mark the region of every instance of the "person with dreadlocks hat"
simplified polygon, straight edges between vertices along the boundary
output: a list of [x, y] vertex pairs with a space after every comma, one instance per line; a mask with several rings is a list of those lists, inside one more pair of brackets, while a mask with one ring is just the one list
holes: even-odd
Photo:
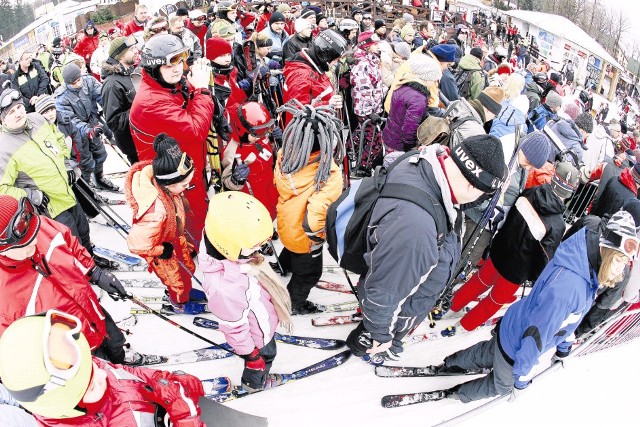
[[241, 381], [243, 389], [251, 393], [277, 386], [282, 382], [282, 375], [269, 373], [277, 352], [274, 334], [279, 324], [289, 331], [292, 326], [290, 315], [291, 301], [284, 286], [269, 265], [258, 252], [262, 245], [270, 239], [273, 233], [272, 221], [268, 211], [257, 199], [245, 193], [230, 191], [213, 195], [208, 211], [199, 256], [199, 264], [204, 274], [203, 286], [208, 296], [210, 310], [226, 340], [238, 355], [245, 360]]
[[279, 108], [279, 112], [285, 112], [293, 116], [284, 132], [282, 149], [278, 152], [275, 174], [275, 181], [279, 194], [277, 209], [278, 232], [284, 247], [279, 257], [280, 263], [284, 269], [292, 272], [292, 277], [287, 287], [291, 298], [293, 314], [306, 314], [320, 312], [319, 308], [307, 299], [312, 288], [316, 285], [322, 274], [322, 251], [325, 238], [325, 220], [328, 207], [340, 196], [343, 186], [342, 174], [333, 157], [335, 151], [336, 158], [341, 160], [344, 154], [341, 149], [335, 150], [335, 142], [340, 140], [341, 123], [336, 117], [332, 108], [326, 105], [322, 106], [303, 105], [296, 99]]
[[278, 199], [278, 192], [274, 184], [274, 160], [273, 151], [268, 137], [274, 128], [274, 121], [266, 107], [256, 102], [245, 102], [230, 113], [233, 132], [231, 139], [225, 148], [222, 163], [222, 183], [226, 189], [245, 192], [254, 196], [267, 208], [273, 221], [276, 217], [276, 207]]
[[175, 312], [189, 314], [199, 314], [204, 312], [204, 294], [200, 291], [192, 289], [192, 274], [196, 269], [192, 258], [196, 255], [195, 247], [187, 239], [185, 233], [186, 213], [184, 192], [190, 185], [195, 173], [193, 160], [180, 149], [175, 139], [162, 132], [154, 140], [154, 149], [157, 153], [153, 161], [141, 161], [132, 166], [125, 179], [125, 192], [127, 201], [133, 212], [133, 223], [126, 240], [130, 252], [145, 258], [151, 270], [167, 288], [171, 307]]

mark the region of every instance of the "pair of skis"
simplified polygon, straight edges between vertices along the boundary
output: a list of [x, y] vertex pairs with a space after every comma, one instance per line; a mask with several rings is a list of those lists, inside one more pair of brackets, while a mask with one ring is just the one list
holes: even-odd
[[[304, 337], [280, 334], [276, 332], [274, 337], [278, 342], [315, 349], [330, 350], [336, 350], [345, 346], [346, 342], [342, 340], [310, 337]], [[202, 317], [196, 316], [193, 321], [194, 325], [199, 327], [216, 330], [219, 330], [219, 325], [216, 321]]]

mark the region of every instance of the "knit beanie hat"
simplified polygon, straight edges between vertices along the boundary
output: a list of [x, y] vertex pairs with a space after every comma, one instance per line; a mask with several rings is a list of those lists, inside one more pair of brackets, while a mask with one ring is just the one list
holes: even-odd
[[41, 114], [45, 113], [47, 111], [52, 108], [55, 108], [55, 102], [52, 96], [48, 95], [40, 95], [36, 100], [34, 105], [36, 113]]
[[505, 163], [501, 140], [492, 135], [483, 134], [472, 136], [464, 140], [451, 151], [451, 157], [467, 181], [474, 187], [486, 193], [493, 193], [501, 186], [505, 179], [507, 170]]
[[619, 251], [633, 259], [638, 255], [638, 237], [636, 231], [636, 224], [631, 214], [624, 210], [620, 210], [612, 215], [601, 235], [599, 245]]
[[273, 25], [275, 23], [281, 22], [285, 23], [286, 22], [286, 18], [285, 17], [282, 13], [278, 12], [274, 12], [271, 16], [269, 20], [269, 25]]
[[176, 12], [176, 16], [180, 16], [187, 17], [189, 16], [189, 12], [188, 9], [181, 7], [182, 8], [178, 8]]
[[277, 10], [277, 12], [283, 13], [290, 12], [292, 7], [287, 4], [283, 3], [279, 5], [278, 6], [276, 10]]
[[403, 39], [408, 35], [415, 35], [415, 31], [413, 27], [409, 24], [406, 24], [401, 30], [401, 38], [403, 38]]
[[[19, 209], [20, 204], [18, 200], [12, 196], [6, 195], [0, 195], [0, 238], [7, 239], [7, 235], [5, 232], [12, 218], [15, 216]], [[28, 231], [23, 238], [14, 243], [8, 244], [0, 244], [0, 253], [10, 249], [27, 246], [35, 237], [40, 226], [40, 219], [38, 215], [33, 215], [30, 221]]]
[[307, 19], [303, 18], [297, 18], [294, 24], [296, 34], [297, 33], [301, 32], [307, 29], [311, 28], [311, 24]]
[[301, 12], [300, 17], [301, 18], [305, 19], [311, 16], [315, 16], [316, 14], [314, 10], [309, 8], [306, 8]]
[[220, 37], [215, 36], [208, 39], [205, 43], [205, 55], [207, 60], [213, 61], [217, 58], [224, 55], [232, 53], [232, 48], [230, 43]]
[[481, 48], [477, 47], [475, 47], [471, 49], [469, 53], [473, 56], [481, 60], [483, 59], [484, 55], [484, 54]]
[[441, 62], [455, 62], [455, 58], [456, 46], [448, 44], [438, 44], [433, 46], [430, 50], [437, 59]]
[[109, 57], [113, 58], [114, 60], [118, 61], [126, 51], [126, 48], [122, 48], [128, 37], [116, 37], [110, 43], [108, 51]]
[[639, 162], [635, 164], [632, 169], [632, 175], [636, 184], [639, 185], [640, 185], [640, 162]]
[[372, 31], [367, 31], [361, 33], [358, 37], [357, 47], [364, 50], [373, 45], [378, 43], [380, 40], [378, 36]]
[[575, 121], [577, 117], [580, 113], [580, 110], [578, 106], [574, 103], [567, 103], [563, 108], [563, 112], [573, 120]]
[[374, 22], [374, 30], [377, 30], [381, 28], [382, 27], [386, 27], [385, 21], [381, 19], [376, 19]]
[[623, 206], [622, 210], [626, 211], [626, 212], [630, 213], [633, 218], [636, 225], [636, 229], [640, 229], [640, 199], [634, 198], [630, 198], [632, 199], [627, 200]]
[[316, 25], [319, 25], [321, 21], [327, 19], [327, 18], [324, 14], [320, 13], [318, 14], [316, 14]]
[[558, 162], [555, 167], [555, 171], [550, 184], [552, 189], [556, 195], [563, 199], [567, 199], [572, 196], [579, 182], [580, 173], [571, 162]]
[[81, 77], [81, 70], [75, 63], [71, 62], [64, 67], [62, 71], [62, 76], [64, 81], [66, 85], [70, 85], [76, 81]]
[[414, 22], [415, 19], [414, 16], [409, 13], [404, 13], [402, 16], [402, 20], [409, 24]]
[[[585, 112], [576, 116], [574, 120], [577, 127], [588, 133], [592, 133], [593, 129], [593, 117], [589, 113]], [[568, 105], [573, 105], [577, 108], [573, 103]]]
[[394, 50], [394, 52], [405, 60], [409, 58], [411, 54], [411, 47], [408, 43], [404, 42], [399, 42], [401, 43], [396, 43], [392, 46]]
[[497, 74], [500, 75], [508, 75], [512, 74], [513, 70], [510, 64], [508, 63], [502, 63], [498, 65], [497, 70]]
[[425, 81], [437, 81], [441, 79], [442, 73], [439, 63], [429, 56], [423, 55], [411, 55], [408, 60], [409, 69], [415, 76]]
[[477, 100], [488, 110], [495, 115], [499, 114], [501, 110], [504, 97], [504, 91], [502, 88], [489, 86], [482, 90], [482, 92], [478, 95]]
[[548, 107], [553, 108], [559, 108], [562, 104], [562, 99], [558, 93], [552, 90], [547, 95], [545, 101], [545, 103]]
[[191, 159], [187, 154], [182, 152], [176, 140], [170, 137], [165, 133], [161, 133], [155, 137], [153, 144], [153, 149], [157, 153], [152, 163], [153, 172], [156, 180], [160, 185], [169, 185], [183, 181], [194, 169], [193, 163]]
[[549, 140], [545, 134], [539, 131], [535, 131], [525, 136], [521, 143], [520, 148], [525, 157], [534, 168], [539, 169], [545, 164], [549, 156], [551, 148], [551, 145]]
[[359, 14], [363, 14], [362, 9], [358, 8], [354, 8], [351, 13], [351, 15], [352, 19], [355, 15]]

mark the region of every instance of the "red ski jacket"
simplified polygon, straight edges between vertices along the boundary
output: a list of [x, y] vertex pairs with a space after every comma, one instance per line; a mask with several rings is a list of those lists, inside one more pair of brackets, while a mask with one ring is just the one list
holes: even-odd
[[[78, 317], [82, 322], [83, 326], [82, 330], [91, 348], [94, 349], [101, 345], [106, 335], [105, 318], [96, 295], [89, 283], [88, 273], [95, 265], [93, 259], [67, 227], [46, 217], [40, 216], [41, 225], [37, 235], [36, 254], [31, 258], [21, 261], [16, 261], [0, 255], [0, 336], [13, 321], [24, 316], [42, 312], [54, 308]], [[35, 269], [45, 272], [47, 266], [50, 272], [46, 277]]]
[[93, 53], [97, 48], [99, 44], [99, 36], [97, 30], [93, 36], [88, 36], [85, 32], [84, 36], [78, 42], [74, 49], [75, 53], [83, 57], [86, 63], [89, 64]]

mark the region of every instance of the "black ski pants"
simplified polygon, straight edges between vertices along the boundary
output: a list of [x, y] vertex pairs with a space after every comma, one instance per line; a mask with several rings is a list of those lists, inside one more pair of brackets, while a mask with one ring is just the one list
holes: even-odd
[[318, 282], [322, 276], [323, 256], [321, 248], [315, 252], [306, 254], [300, 254], [294, 253], [284, 248], [279, 256], [279, 260], [284, 269], [292, 272], [292, 277], [288, 284], [287, 288], [291, 297], [292, 307], [298, 307], [305, 303], [311, 290]]
[[125, 359], [125, 354], [124, 345], [126, 340], [124, 335], [109, 313], [101, 306], [105, 319], [107, 336], [101, 345], [93, 351], [93, 355], [116, 364], [122, 364]]
[[94, 255], [91, 247], [90, 234], [90, 228], [88, 220], [84, 212], [77, 202], [73, 207], [63, 212], [54, 218], [54, 220], [65, 225], [70, 229], [72, 234], [76, 237], [92, 256]]

